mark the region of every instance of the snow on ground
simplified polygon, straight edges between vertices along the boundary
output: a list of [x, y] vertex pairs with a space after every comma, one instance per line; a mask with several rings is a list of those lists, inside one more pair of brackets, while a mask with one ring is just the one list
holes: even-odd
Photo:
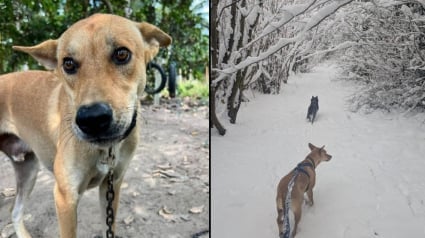
[[[276, 188], [279, 180], [309, 154], [308, 141], [317, 146], [326, 145], [327, 152], [333, 156], [332, 161], [321, 163], [317, 169], [317, 181], [314, 190], [315, 203], [313, 207], [304, 205], [297, 238], [367, 238], [371, 237], [394, 238], [406, 237], [413, 238], [425, 237], [425, 115], [419, 115], [408, 118], [400, 114], [385, 114], [377, 112], [368, 115], [348, 111], [346, 100], [355, 90], [353, 84], [336, 80], [336, 71], [334, 66], [320, 66], [311, 73], [296, 75], [290, 79], [280, 95], [255, 95], [255, 99], [242, 107], [235, 125], [226, 124], [227, 132], [224, 138], [212, 129], [211, 142], [211, 179], [212, 237], [227, 238], [261, 238], [278, 237], [275, 202]], [[313, 125], [305, 120], [310, 99], [314, 94], [319, 96], [319, 110], [317, 120]]]

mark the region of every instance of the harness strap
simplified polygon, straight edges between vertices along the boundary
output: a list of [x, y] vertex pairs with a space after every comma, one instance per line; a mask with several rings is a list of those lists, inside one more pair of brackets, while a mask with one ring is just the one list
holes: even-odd
[[310, 176], [307, 171], [302, 167], [306, 166], [303, 164], [298, 164], [296, 168], [293, 170], [300, 172], [304, 174], [309, 178], [310, 178]]
[[[307, 157], [307, 161], [308, 159], [309, 161], [299, 163], [295, 169], [293, 170], [296, 172], [300, 172], [304, 174], [310, 179], [310, 175], [309, 174], [304, 168], [306, 166], [311, 167], [313, 170], [313, 172], [315, 168], [315, 164], [313, 159], [309, 157]], [[306, 189], [307, 191], [309, 187], [309, 184]]]
[[316, 166], [314, 161], [311, 157], [307, 156], [306, 159], [310, 161], [312, 166], [313, 166], [313, 168], [314, 170]]

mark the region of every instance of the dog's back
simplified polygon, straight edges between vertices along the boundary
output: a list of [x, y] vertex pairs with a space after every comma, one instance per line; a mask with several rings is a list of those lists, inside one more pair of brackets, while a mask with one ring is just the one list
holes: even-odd
[[313, 123], [316, 117], [316, 115], [319, 109], [318, 98], [318, 96], [314, 97], [315, 96], [312, 96], [310, 105], [308, 109], [307, 118], [311, 123]]

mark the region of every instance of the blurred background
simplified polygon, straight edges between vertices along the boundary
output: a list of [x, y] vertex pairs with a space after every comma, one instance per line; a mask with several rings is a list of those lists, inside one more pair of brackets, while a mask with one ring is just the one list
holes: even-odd
[[[196, 94], [195, 97], [208, 97], [207, 77], [209, 33], [208, 29], [209, 23], [208, 0], [202, 0], [152, 0], [68, 0], [28, 0], [12, 1], [0, 0], [0, 74], [27, 69], [43, 69], [36, 61], [27, 55], [12, 51], [12, 45], [32, 46], [48, 39], [56, 39], [71, 25], [81, 19], [96, 13], [110, 13], [126, 17], [135, 21], [145, 21], [157, 26], [173, 37], [173, 46], [161, 50], [159, 54], [154, 60], [163, 67], [164, 71], [168, 69], [171, 63], [175, 64], [176, 77], [179, 82], [177, 95]], [[193, 89], [197, 86], [196, 92], [187, 92]]]

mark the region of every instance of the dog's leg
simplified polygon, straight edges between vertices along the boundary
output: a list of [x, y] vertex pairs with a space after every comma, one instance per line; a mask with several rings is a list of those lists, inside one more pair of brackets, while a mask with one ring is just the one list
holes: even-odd
[[297, 203], [293, 203], [292, 206], [294, 217], [295, 222], [294, 227], [292, 233], [292, 237], [296, 237], [295, 236], [297, 232], [297, 227], [300, 221], [301, 217], [301, 202], [295, 202]]
[[299, 213], [298, 217], [296, 213], [295, 214], [295, 222], [294, 227], [292, 233], [292, 237], [296, 237], [295, 236], [297, 232], [297, 229], [299, 221], [300, 221], [301, 213]]
[[[77, 208], [80, 196], [79, 192], [79, 188], [81, 185], [81, 177], [84, 177], [84, 175], [77, 176], [79, 175], [70, 176], [71, 169], [67, 168], [66, 165], [71, 166], [76, 166], [71, 164], [67, 164], [62, 155], [63, 154], [67, 154], [72, 155], [72, 152], [59, 151], [56, 157], [54, 165], [54, 173], [56, 182], [54, 189], [54, 195], [56, 210], [59, 226], [60, 234], [60, 238], [76, 238], [77, 228]], [[73, 157], [72, 159], [71, 156], [67, 156], [67, 161], [73, 161]], [[72, 148], [71, 146], [66, 148]]]
[[283, 214], [284, 210], [283, 209], [279, 209], [277, 210], [278, 214], [277, 218], [276, 220], [279, 232], [279, 236], [283, 236]]
[[77, 212], [77, 208], [79, 197], [78, 195], [73, 195], [70, 191], [63, 188], [61, 183], [56, 182], [54, 190], [54, 195], [56, 208], [56, 212], [58, 216], [58, 219], [60, 231], [60, 238], [76, 238], [77, 222], [77, 218], [76, 216]]
[[33, 188], [36, 181], [38, 170], [39, 172], [39, 164], [34, 153], [30, 152], [25, 154], [25, 160], [17, 162], [11, 159], [14, 167], [17, 185], [17, 193], [14, 204], [12, 212], [12, 218], [13, 224], [16, 234], [18, 238], [32, 238], [25, 227], [23, 217], [24, 212], [25, 204]]
[[60, 230], [60, 238], [76, 238], [77, 221], [76, 216], [77, 210], [78, 198], [76, 198], [67, 191], [64, 191], [58, 183], [55, 184], [54, 194], [56, 207], [56, 209]]
[[313, 193], [312, 188], [309, 188], [306, 193], [307, 193], [308, 200], [307, 203], [308, 204], [311, 206], [313, 206], [314, 202], [313, 197]]

